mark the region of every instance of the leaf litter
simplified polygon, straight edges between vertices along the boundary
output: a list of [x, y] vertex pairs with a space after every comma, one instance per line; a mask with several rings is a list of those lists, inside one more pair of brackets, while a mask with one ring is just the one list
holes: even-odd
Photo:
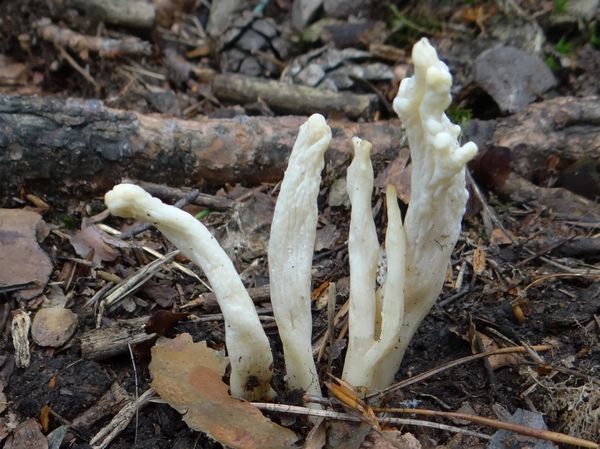
[[183, 419], [190, 428], [204, 433], [223, 444], [238, 449], [278, 449], [291, 448], [297, 437], [293, 432], [274, 423], [262, 415], [260, 411], [249, 403], [231, 397], [228, 392], [228, 387], [222, 380], [228, 361], [227, 357], [208, 347], [205, 341], [194, 343], [190, 334], [181, 334], [173, 339], [160, 339], [152, 350], [152, 359], [149, 367], [153, 378], [151, 386], [169, 405], [184, 415]]

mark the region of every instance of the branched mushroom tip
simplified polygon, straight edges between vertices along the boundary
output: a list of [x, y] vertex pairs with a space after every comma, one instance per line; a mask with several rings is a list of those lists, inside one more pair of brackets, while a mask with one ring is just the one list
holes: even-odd
[[[422, 39], [414, 46], [412, 55], [415, 66], [414, 77], [403, 80], [394, 103], [394, 108], [402, 121], [408, 137], [412, 163], [411, 195], [409, 208], [403, 225], [393, 189], [387, 188], [386, 199], [388, 214], [388, 226], [386, 234], [387, 277], [379, 292], [375, 292], [372, 260], [378, 249], [370, 209], [365, 210], [364, 202], [369, 201], [373, 174], [369, 164], [358, 162], [365, 158], [360, 140], [355, 141], [355, 157], [348, 171], [348, 185], [352, 206], [349, 245], [351, 284], [349, 345], [344, 368], [344, 379], [356, 386], [364, 386], [371, 390], [384, 388], [392, 382], [408, 345], [417, 328], [439, 296], [451, 253], [457, 241], [468, 195], [465, 186], [465, 164], [476, 154], [477, 146], [471, 142], [461, 146], [458, 142], [460, 127], [451, 123], [444, 112], [451, 102], [450, 90], [452, 79], [447, 66], [438, 59], [436, 51], [426, 39]], [[373, 334], [372, 329], [380, 325], [380, 332]], [[380, 311], [378, 316], [372, 317], [376, 311]]]

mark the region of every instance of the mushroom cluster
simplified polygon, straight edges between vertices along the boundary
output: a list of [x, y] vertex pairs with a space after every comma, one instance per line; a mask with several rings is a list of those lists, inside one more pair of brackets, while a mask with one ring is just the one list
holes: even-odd
[[[459, 144], [460, 127], [451, 123], [443, 111], [450, 105], [451, 74], [426, 38], [413, 47], [414, 75], [402, 81], [393, 106], [407, 132], [412, 162], [411, 197], [406, 216], [402, 219], [394, 186], [386, 187], [387, 225], [385, 243], [387, 270], [384, 283], [378, 288], [376, 280], [380, 249], [371, 209], [373, 170], [369, 156], [372, 144], [357, 137], [353, 139], [354, 157], [347, 174], [347, 186], [352, 208], [348, 241], [350, 265], [349, 338], [342, 378], [354, 386], [375, 390], [391, 385], [412, 336], [439, 296], [451, 253], [457, 241], [468, 195], [465, 186], [465, 166], [478, 150], [474, 143]], [[312, 323], [310, 300], [311, 286], [311, 268], [318, 216], [317, 199], [326, 150], [331, 139], [331, 130], [322, 115], [314, 114], [301, 126], [283, 179], [272, 222], [268, 256], [272, 307], [283, 345], [287, 385], [320, 396], [320, 385], [312, 353], [311, 337]], [[137, 186], [122, 183], [106, 194], [105, 203], [113, 215], [151, 222], [184, 254], [203, 270], [213, 288], [224, 316], [226, 331], [226, 344], [231, 364], [231, 394], [251, 401], [270, 396], [273, 359], [267, 338], [251, 301], [231, 261], [204, 225], [187, 213], [154, 198]]]

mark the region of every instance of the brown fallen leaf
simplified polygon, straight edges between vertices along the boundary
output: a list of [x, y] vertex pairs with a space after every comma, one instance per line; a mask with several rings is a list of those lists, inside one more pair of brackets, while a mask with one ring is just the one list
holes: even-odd
[[13, 293], [18, 299], [31, 299], [41, 294], [52, 270], [52, 264], [48, 256], [38, 245], [38, 240], [43, 240], [49, 231], [40, 215], [31, 211], [19, 209], [0, 209], [0, 252], [3, 261], [10, 261], [10, 263], [0, 263], [0, 287], [32, 282], [32, 288], [19, 289]]
[[371, 431], [367, 436], [367, 440], [371, 449], [422, 449], [422, 447], [418, 440], [410, 433], [403, 433], [397, 430], [386, 430], [379, 432]]
[[34, 419], [28, 419], [17, 426], [10, 437], [7, 440], [3, 449], [48, 449], [48, 441], [41, 431], [38, 422]]
[[85, 227], [70, 237], [70, 242], [77, 254], [81, 257], [86, 259], [91, 256], [91, 258], [96, 265], [100, 265], [104, 261], [114, 261], [119, 253], [106, 243], [103, 236], [95, 225]]
[[409, 162], [409, 154], [408, 150], [401, 150], [397, 158], [390, 163], [377, 177], [375, 181], [375, 186], [385, 189], [388, 184], [391, 184], [395, 187], [398, 198], [405, 204], [409, 203], [411, 192], [411, 182], [412, 166]]
[[190, 334], [180, 334], [174, 339], [160, 339], [152, 350], [152, 360], [149, 367], [153, 378], [151, 386], [167, 403], [184, 415], [183, 419], [190, 428], [203, 432], [223, 444], [238, 449], [280, 449], [291, 448], [297, 437], [293, 432], [278, 425], [263, 416], [258, 409], [248, 403], [233, 398], [229, 395], [227, 385], [221, 380], [227, 365], [227, 358], [206, 346], [206, 342], [194, 343]]
[[479, 242], [473, 253], [472, 258], [472, 264], [475, 275], [480, 275], [485, 269], [486, 263], [485, 250], [481, 242]]

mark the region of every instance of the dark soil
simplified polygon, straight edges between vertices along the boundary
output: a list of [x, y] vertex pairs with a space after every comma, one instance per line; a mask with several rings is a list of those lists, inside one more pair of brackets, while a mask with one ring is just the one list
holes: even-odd
[[[577, 399], [564, 396], [567, 387], [577, 389], [599, 376], [600, 294], [597, 276], [574, 275], [548, 263], [548, 259], [574, 269], [587, 267], [598, 272], [599, 255], [565, 258], [542, 253], [533, 258], [525, 243], [546, 237], [597, 237], [600, 223], [584, 227], [558, 221], [549, 211], [497, 198], [489, 193], [490, 204], [520, 245], [489, 240], [480, 208], [473, 206], [464, 222], [464, 232], [452, 258], [453, 281], [447, 283], [439, 301], [419, 329], [396, 377], [398, 381], [482, 350], [482, 335], [500, 345], [555, 343], [554, 351], [540, 353], [543, 362], [524, 356], [492, 368], [480, 360], [455, 367], [382, 398], [382, 403], [397, 406], [400, 401], [413, 401], [418, 407], [454, 411], [468, 404], [477, 415], [496, 417], [496, 404], [512, 413], [519, 408], [540, 410], [550, 429], [574, 433], [576, 417], [565, 412]], [[191, 31], [190, 17], [205, 26], [209, 11], [202, 1], [189, 11], [178, 11], [168, 28], [137, 30], [102, 24], [95, 18], [68, 6], [69, 2], [3, 0], [0, 5], [0, 54], [25, 67], [25, 79], [11, 85], [2, 85], [2, 65], [0, 61], [0, 93], [38, 94], [101, 99], [111, 107], [192, 119], [197, 116], [225, 117], [246, 114], [272, 114], [263, 104], [235, 105], [218, 102], [200, 78], [173, 73], [178, 68], [165, 65], [165, 49], [171, 47], [168, 30]], [[98, 197], [81, 198], [81, 192], [45, 191], [42, 183], [32, 192], [6, 192], [2, 202], [12, 207], [30, 206], [23, 193], [34, 193], [50, 205], [43, 219], [63, 233], [52, 233], [42, 244], [56, 268], [49, 281], [63, 287], [70, 308], [79, 316], [79, 329], [65, 347], [52, 350], [31, 345], [32, 359], [28, 369], [12, 368], [13, 345], [10, 335], [10, 314], [20, 308], [35, 311], [45, 298], [19, 302], [9, 293], [0, 293], [4, 331], [0, 359], [9, 411], [22, 419], [39, 418], [45, 405], [51, 409], [48, 431], [73, 421], [96, 402], [117, 381], [133, 397], [149, 388], [148, 357], [137, 354], [134, 360], [128, 354], [97, 362], [81, 358], [80, 336], [94, 328], [94, 311], [83, 304], [106, 284], [98, 270], [125, 276], [148, 261], [139, 248], [121, 248], [117, 259], [92, 268], [72, 261], [78, 257], [63, 234], [73, 234], [83, 220], [104, 209]], [[522, 26], [523, 17], [513, 11], [501, 11], [495, 2], [470, 2], [446, 1], [439, 9], [435, 2], [381, 2], [362, 12], [362, 17], [386, 22], [388, 34], [385, 43], [407, 51], [418, 37], [428, 35], [448, 62], [457, 80], [453, 113], [465, 123], [472, 118], [497, 118], [503, 115], [489, 96], [471, 85], [470, 63], [483, 50], [509, 41], [499, 30]], [[538, 2], [549, 11], [536, 20], [545, 33], [544, 54], [559, 83], [543, 96], [598, 94], [599, 56], [597, 30], [598, 10], [592, 18], [558, 24], [553, 18], [557, 2]], [[38, 38], [31, 25], [42, 17], [52, 17], [54, 21], [84, 34], [134, 35], [152, 42], [151, 55], [110, 58], [73, 56], [97, 82], [94, 87], [63, 57], [55, 46]], [[181, 420], [181, 415], [164, 403], [151, 403], [117, 436], [110, 449], [175, 449], [222, 447], [200, 433], [191, 431]], [[314, 254], [314, 289], [326, 280], [338, 282], [338, 307], [347, 300], [347, 235], [349, 209], [329, 206], [326, 198], [337, 173], [326, 174], [319, 202], [323, 224], [332, 223], [341, 234], [333, 245]], [[156, 303], [156, 293], [139, 290], [127, 309], [120, 307], [106, 316], [102, 325], [114, 325], [118, 319], [148, 316], [159, 309], [176, 311], [206, 290], [181, 274], [162, 271], [157, 282], [171, 292]], [[224, 349], [223, 320], [201, 321], [202, 316], [219, 312], [216, 307], [202, 306], [187, 310], [193, 314], [166, 331], [166, 337], [185, 332], [217, 349]], [[269, 2], [264, 14], [285, 23], [277, 32], [289, 42], [290, 54], [282, 62], [319, 45], [301, 41], [288, 31], [291, 1]], [[257, 287], [269, 282], [264, 251], [245, 248], [244, 256], [234, 260], [239, 271], [247, 270], [246, 287]], [[111, 420], [114, 412], [85, 427], [74, 427], [60, 447], [86, 448], [90, 438]], [[284, 390], [281, 345], [274, 327], [267, 328], [276, 359], [275, 386], [282, 404], [299, 400]], [[236, 232], [227, 227], [235, 211], [211, 212], [201, 220], [221, 237]], [[446, 444], [453, 435], [448, 432], [409, 427], [426, 448]], [[164, 253], [173, 248], [154, 230], [138, 235], [133, 246], [149, 245]], [[192, 61], [198, 66], [220, 70], [220, 55], [232, 45], [215, 46], [209, 53]], [[207, 192], [232, 197], [244, 192], [253, 197], [257, 186], [212, 185]], [[374, 88], [390, 100], [395, 92], [397, 79], [372, 84], [358, 83], [356, 89], [365, 93]], [[271, 414], [272, 418], [306, 436], [308, 426], [305, 419]], [[478, 247], [485, 251], [486, 269], [474, 275], [472, 257]], [[314, 311], [314, 335], [319, 335], [326, 327], [326, 309]], [[383, 234], [380, 190], [374, 200], [378, 230]], [[459, 447], [485, 447], [487, 442], [465, 436]], [[343, 352], [331, 359], [332, 374], [340, 377]], [[120, 230], [130, 224], [110, 217], [103, 222]], [[262, 208], [251, 217], [255, 224], [269, 221]], [[462, 264], [464, 273], [461, 290], [452, 285]], [[536, 11], [532, 2], [517, 1], [528, 15]], [[124, 67], [132, 65], [156, 74], [147, 77]], [[544, 385], [525, 396], [536, 375]], [[175, 46], [182, 56], [195, 48], [180, 43]], [[256, 238], [266, 238], [269, 230], [258, 227]], [[408, 59], [389, 66], [406, 70]], [[274, 184], [262, 189], [274, 200]], [[264, 71], [258, 76], [278, 78], [278, 74]], [[379, 118], [391, 117], [383, 107]], [[268, 315], [270, 306], [267, 302], [261, 310]], [[319, 365], [325, 373], [328, 357]], [[490, 434], [490, 429], [469, 427]], [[181, 260], [200, 275], [200, 270]]]

